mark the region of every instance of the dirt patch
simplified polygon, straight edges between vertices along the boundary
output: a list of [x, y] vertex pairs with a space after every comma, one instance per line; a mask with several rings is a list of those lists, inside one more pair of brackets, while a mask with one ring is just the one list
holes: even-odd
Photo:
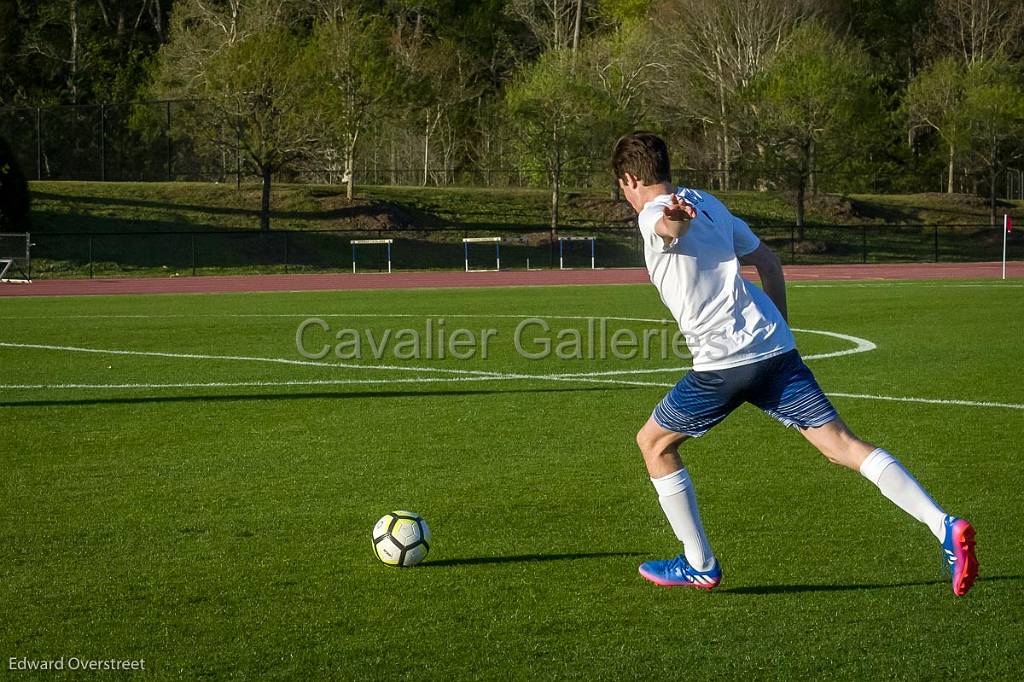
[[439, 222], [436, 216], [405, 206], [385, 201], [357, 197], [349, 201], [342, 195], [336, 194], [318, 197], [316, 202], [307, 202], [301, 207], [287, 207], [287, 201], [283, 201], [273, 208], [272, 213], [274, 219], [301, 220], [320, 228], [357, 231], [381, 231], [427, 229], [437, 226]]
[[[952, 205], [962, 207], [968, 207], [982, 209], [987, 209], [989, 202], [989, 198], [970, 194], [953, 194], [933, 192], [908, 195], [914, 199], [920, 198], [922, 204], [935, 205]], [[997, 202], [997, 206], [1001, 202]]]
[[529, 246], [547, 245], [551, 243], [551, 236], [549, 231], [539, 232], [529, 232], [521, 233], [511, 237], [504, 237], [505, 243], [517, 244]]
[[[846, 197], [834, 194], [820, 193], [812, 195], [808, 195], [805, 200], [806, 211], [815, 213], [819, 219], [823, 219], [827, 222], [838, 223], [846, 222], [862, 217], [852, 201]], [[786, 197], [795, 204], [796, 196], [793, 194]]]
[[610, 198], [604, 198], [574, 194], [567, 197], [566, 206], [576, 212], [584, 220], [602, 224], [630, 224], [635, 221], [636, 215], [631, 206], [625, 200], [614, 200]]
[[803, 255], [818, 255], [841, 256], [847, 256], [854, 252], [849, 244], [839, 243], [821, 240], [805, 240], [803, 241], [797, 241], [791, 248], [795, 253]]

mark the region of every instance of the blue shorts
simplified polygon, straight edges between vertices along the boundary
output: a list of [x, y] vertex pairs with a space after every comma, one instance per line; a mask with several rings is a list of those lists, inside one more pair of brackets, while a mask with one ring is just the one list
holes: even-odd
[[721, 421], [743, 402], [750, 402], [786, 425], [803, 429], [824, 425], [838, 417], [836, 410], [820, 388], [811, 372], [795, 349], [783, 354], [752, 364], [715, 371], [691, 371], [666, 395], [653, 412], [654, 419], [664, 429], [694, 437], [701, 436]]

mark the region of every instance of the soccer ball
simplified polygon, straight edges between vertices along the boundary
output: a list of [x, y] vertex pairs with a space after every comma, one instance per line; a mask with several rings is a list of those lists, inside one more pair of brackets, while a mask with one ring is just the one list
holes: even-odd
[[372, 542], [375, 555], [382, 562], [390, 566], [403, 567], [411, 567], [421, 562], [427, 555], [431, 538], [430, 530], [425, 520], [416, 513], [399, 510], [385, 515], [375, 525], [372, 532]]

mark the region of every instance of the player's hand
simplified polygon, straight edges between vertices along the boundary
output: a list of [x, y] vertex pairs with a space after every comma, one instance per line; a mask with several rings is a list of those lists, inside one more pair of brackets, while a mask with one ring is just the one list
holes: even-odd
[[677, 223], [687, 223], [696, 217], [696, 211], [694, 207], [687, 202], [680, 200], [676, 194], [672, 194], [670, 200], [670, 205], [663, 208], [663, 215], [666, 220]]

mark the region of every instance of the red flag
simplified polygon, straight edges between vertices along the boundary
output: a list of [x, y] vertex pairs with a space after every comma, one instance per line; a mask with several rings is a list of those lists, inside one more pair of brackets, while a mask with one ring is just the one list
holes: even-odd
[[1012, 231], [1012, 219], [1007, 213], [1006, 218], [1006, 223], [1007, 233], [1013, 232]]

